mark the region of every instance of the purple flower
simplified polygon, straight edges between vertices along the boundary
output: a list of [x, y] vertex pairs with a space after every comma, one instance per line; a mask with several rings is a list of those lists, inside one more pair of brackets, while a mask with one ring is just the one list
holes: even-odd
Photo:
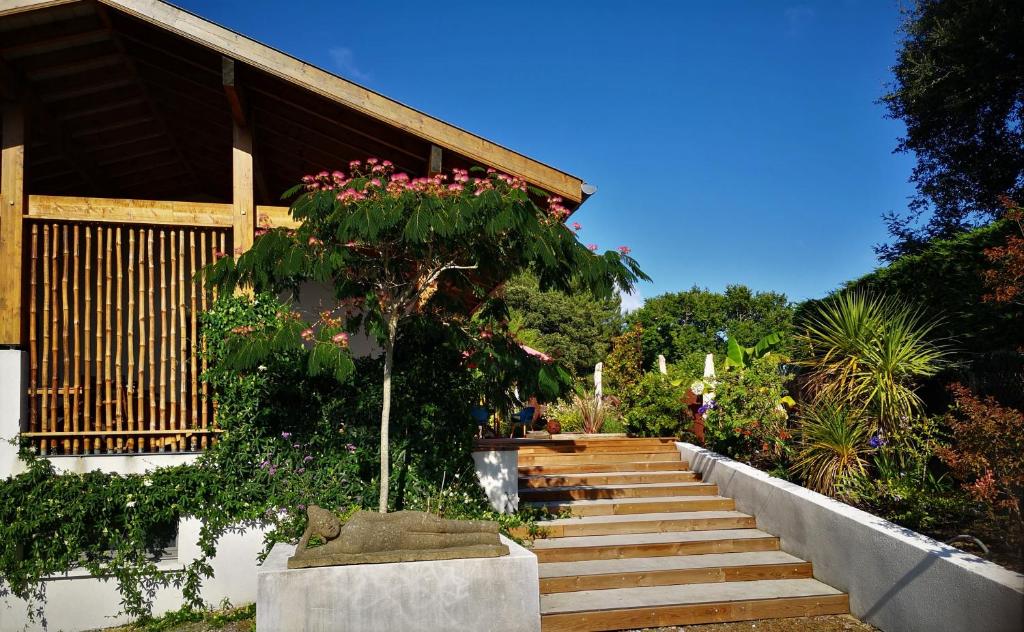
[[286, 439], [290, 439], [292, 435], [292, 433], [288, 432], [282, 432], [281, 435], [282, 438], [288, 440]]
[[296, 474], [301, 474], [305, 472], [305, 468], [297, 468], [295, 471]]
[[276, 466], [271, 466], [269, 469], [269, 474], [270, 476], [274, 476], [276, 474], [277, 468]]
[[716, 408], [714, 400], [710, 400], [702, 405], [697, 409], [699, 414], [703, 415], [709, 411]]
[[302, 445], [297, 443], [295, 444], [293, 444], [293, 448], [296, 449], [298, 449], [302, 447]]
[[356, 446], [350, 443], [345, 445], [345, 447], [350, 453], [354, 453], [356, 450]]
[[307, 463], [313, 460], [313, 456], [311, 455], [306, 455], [302, 461]]
[[299, 504], [295, 507], [301, 511], [303, 511], [306, 509], [306, 505], [302, 504]]
[[887, 444], [883, 436], [879, 433], [875, 433], [869, 440], [869, 445], [873, 448], [878, 448]]

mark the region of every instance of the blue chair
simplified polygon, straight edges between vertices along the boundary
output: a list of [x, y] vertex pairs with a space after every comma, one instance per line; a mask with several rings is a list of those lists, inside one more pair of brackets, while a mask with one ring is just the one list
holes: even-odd
[[535, 407], [527, 407], [522, 409], [512, 421], [511, 425], [510, 438], [514, 437], [515, 428], [518, 426], [522, 426], [523, 430], [523, 437], [525, 438], [527, 430], [532, 423], [535, 412]]

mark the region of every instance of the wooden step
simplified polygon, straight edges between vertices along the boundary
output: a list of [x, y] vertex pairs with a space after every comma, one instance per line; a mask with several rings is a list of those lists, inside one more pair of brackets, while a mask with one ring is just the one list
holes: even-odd
[[590, 454], [614, 452], [672, 453], [679, 453], [674, 443], [648, 444], [598, 442], [584, 445], [574, 444], [532, 445], [518, 448], [519, 455], [569, 454]]
[[812, 578], [812, 564], [780, 551], [733, 553], [549, 563], [539, 564], [541, 594], [649, 586], [777, 579]]
[[814, 579], [781, 579], [644, 587], [558, 593], [541, 596], [542, 631], [547, 632], [579, 632], [631, 629], [772, 618], [840, 614], [849, 612], [849, 601], [846, 595]]
[[[547, 538], [636, 533], [674, 532], [701, 530], [742, 529], [757, 528], [754, 517], [735, 511], [692, 511], [687, 512], [620, 515], [603, 515], [542, 521], [537, 524], [544, 529]], [[516, 537], [525, 538], [530, 535], [525, 527], [512, 531]]]
[[519, 490], [520, 500], [533, 501], [580, 500], [684, 496], [713, 496], [718, 494], [717, 484], [698, 482], [687, 482], [679, 483], [670, 482], [629, 485], [573, 486], [530, 489]]
[[548, 501], [527, 501], [525, 505], [541, 508], [555, 514], [567, 511], [575, 517], [606, 515], [618, 515], [697, 511], [735, 511], [735, 503], [734, 499], [717, 496], [684, 496], [682, 497], [665, 497], [618, 499]]
[[519, 454], [518, 459], [518, 466], [563, 464], [576, 465], [584, 465], [594, 463], [610, 463], [654, 461], [680, 462], [681, 458], [679, 452], [651, 452], [627, 451], [625, 452], [618, 452], [547, 454], [527, 455]]
[[666, 471], [664, 472], [627, 472], [605, 473], [586, 472], [582, 473], [567, 473], [559, 475], [533, 475], [519, 478], [519, 486], [520, 490], [552, 487], [610, 485], [655, 483], [664, 482], [690, 482], [702, 480], [700, 474], [690, 471]]
[[779, 539], [757, 529], [729, 529], [680, 532], [668, 532], [591, 536], [567, 537], [535, 540], [530, 548], [541, 563], [665, 556], [779, 550]]
[[684, 461], [634, 461], [629, 462], [574, 464], [557, 464], [527, 465], [519, 463], [518, 472], [521, 477], [525, 476], [551, 474], [576, 473], [644, 472], [665, 471], [689, 471], [689, 464]]

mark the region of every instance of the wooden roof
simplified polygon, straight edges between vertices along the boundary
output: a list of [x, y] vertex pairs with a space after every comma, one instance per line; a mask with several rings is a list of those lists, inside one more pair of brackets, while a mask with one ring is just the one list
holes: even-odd
[[373, 156], [390, 160], [413, 176], [427, 174], [433, 146], [443, 149], [443, 168], [488, 166], [523, 178], [535, 186], [566, 198], [572, 209], [585, 199], [582, 180], [432, 117], [159, 0], [7, 0], [0, 7], [0, 99], [26, 100], [33, 116], [27, 171], [27, 192], [35, 194], [220, 201], [231, 200], [232, 120], [239, 121], [253, 131], [257, 203], [271, 204], [306, 173], [346, 166], [349, 161]]

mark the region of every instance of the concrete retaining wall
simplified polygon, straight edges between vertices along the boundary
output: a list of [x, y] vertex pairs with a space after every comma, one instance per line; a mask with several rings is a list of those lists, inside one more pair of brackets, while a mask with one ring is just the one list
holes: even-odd
[[1024, 576], [852, 507], [694, 445], [680, 442], [676, 444], [683, 459], [708, 482], [718, 484], [721, 495], [735, 498], [738, 510], [755, 516], [759, 528], [780, 537], [783, 550], [813, 562], [815, 578], [849, 594], [852, 614], [888, 632], [931, 632], [975, 630], [979, 632], [1020, 631], [1024, 626]]
[[294, 546], [277, 544], [258, 573], [257, 628], [259, 632], [342, 630], [408, 632], [432, 630], [458, 632], [540, 632], [538, 560], [534, 554], [503, 536], [502, 541], [509, 546], [510, 555], [502, 557], [341, 566], [301, 569], [287, 569], [287, 558], [294, 553]]
[[493, 508], [497, 511], [503, 513], [513, 513], [517, 510], [519, 502], [518, 489], [518, 452], [515, 448], [506, 450], [497, 450], [477, 451], [473, 453], [477, 477], [487, 496]]

